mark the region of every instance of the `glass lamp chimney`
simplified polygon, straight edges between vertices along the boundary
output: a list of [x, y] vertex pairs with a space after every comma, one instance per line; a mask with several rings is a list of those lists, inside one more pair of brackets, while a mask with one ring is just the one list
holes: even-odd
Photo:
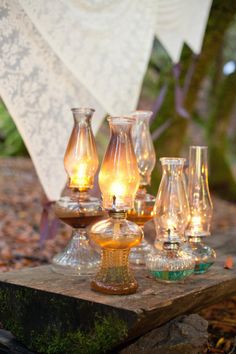
[[208, 183], [208, 161], [207, 157], [208, 149], [206, 146], [191, 146], [189, 152], [189, 163], [188, 186], [188, 192], [190, 208], [190, 222], [186, 231], [186, 235], [195, 257], [196, 264], [195, 267], [195, 273], [200, 274], [206, 272], [213, 263], [216, 257], [215, 251], [210, 247], [203, 243], [204, 237], [209, 236], [210, 234], [211, 223], [213, 211], [213, 207], [210, 195]]
[[111, 136], [110, 137], [110, 141], [106, 151], [99, 175], [99, 183], [103, 199], [103, 204], [104, 208], [109, 210], [113, 209], [117, 211], [122, 210], [127, 210], [133, 208], [134, 198], [139, 185], [139, 173], [136, 159], [133, 147], [131, 135], [131, 130], [134, 119], [131, 117], [109, 117], [108, 120], [110, 127]]
[[149, 128], [149, 124], [152, 113], [151, 111], [136, 111], [131, 115], [135, 118], [135, 122], [133, 126], [132, 132], [132, 136], [134, 144], [134, 148], [137, 160], [140, 177], [140, 187], [144, 187], [150, 184], [151, 180], [151, 174], [156, 162], [156, 155]]
[[90, 108], [73, 108], [72, 111], [74, 119], [74, 127], [71, 134], [64, 158], [64, 165], [69, 178], [69, 188], [74, 188], [80, 191], [86, 191], [93, 188], [94, 178], [96, 172], [98, 167], [98, 159], [94, 136], [93, 135], [91, 127], [91, 120], [94, 110]]

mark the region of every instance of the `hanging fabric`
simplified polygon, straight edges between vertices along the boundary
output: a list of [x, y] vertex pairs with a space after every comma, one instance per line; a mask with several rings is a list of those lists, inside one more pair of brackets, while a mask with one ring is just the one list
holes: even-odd
[[198, 54], [200, 50], [212, 0], [82, 0], [2, 0], [0, 7], [0, 48], [1, 52], [0, 71], [0, 94], [15, 122], [25, 142], [49, 201], [58, 199], [65, 184], [66, 178], [63, 165], [63, 156], [72, 126], [69, 109], [76, 106], [89, 106], [96, 109], [93, 127], [95, 134], [106, 113], [114, 115], [128, 113], [136, 108], [141, 90], [143, 77], [147, 67], [155, 34], [166, 49], [174, 63], [178, 63], [184, 41]]

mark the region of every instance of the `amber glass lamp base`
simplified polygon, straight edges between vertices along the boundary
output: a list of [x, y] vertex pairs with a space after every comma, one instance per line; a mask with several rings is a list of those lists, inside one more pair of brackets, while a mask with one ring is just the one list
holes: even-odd
[[127, 220], [126, 217], [126, 213], [122, 211], [110, 212], [110, 218], [98, 222], [90, 227], [89, 233], [90, 239], [96, 244], [100, 246], [102, 250], [100, 267], [94, 279], [91, 283], [91, 288], [96, 291], [108, 294], [113, 294], [122, 295], [135, 293], [137, 289], [138, 285], [129, 267], [129, 259], [130, 248], [137, 246], [142, 240], [143, 233], [139, 226], [134, 223]]
[[115, 294], [119, 295], [135, 293], [138, 287], [137, 281], [135, 280], [133, 275], [129, 268], [128, 261], [129, 249], [102, 249], [102, 258], [100, 270], [98, 272], [95, 279], [91, 283], [91, 288], [96, 291], [102, 292], [108, 294]]

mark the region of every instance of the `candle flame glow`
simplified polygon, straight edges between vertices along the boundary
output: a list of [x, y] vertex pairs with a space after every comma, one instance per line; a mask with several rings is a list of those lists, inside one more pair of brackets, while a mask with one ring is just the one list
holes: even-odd
[[112, 183], [110, 187], [110, 194], [116, 196], [124, 196], [126, 193], [126, 187], [122, 182], [116, 181]]
[[85, 162], [81, 162], [83, 163], [76, 164], [76, 166], [75, 166], [72, 174], [70, 180], [70, 186], [81, 190], [85, 190], [89, 188], [91, 183], [91, 179], [88, 175], [87, 171], [88, 169], [88, 164]]
[[191, 222], [192, 224], [193, 229], [196, 233], [196, 231], [200, 231], [202, 228], [201, 216], [192, 216]]

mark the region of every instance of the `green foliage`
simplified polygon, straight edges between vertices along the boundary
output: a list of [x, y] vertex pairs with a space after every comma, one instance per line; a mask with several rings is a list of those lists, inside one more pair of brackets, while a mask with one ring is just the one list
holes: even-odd
[[[195, 67], [184, 99], [183, 106], [190, 115], [190, 119], [186, 119], [176, 111], [175, 102], [175, 81], [172, 71], [172, 67], [160, 44], [155, 47], [144, 83], [150, 87], [157, 96], [164, 83], [168, 87], [164, 101], [156, 118], [152, 123], [151, 130], [154, 131], [164, 123], [170, 120], [170, 125], [154, 143], [157, 156], [187, 156], [187, 146], [191, 144], [198, 144], [200, 139], [202, 144], [209, 146], [210, 164], [210, 183], [213, 190], [224, 198], [236, 201], [236, 160], [234, 156], [236, 151], [236, 135], [233, 131], [235, 125], [232, 121], [232, 114], [235, 106], [236, 92], [236, 81], [234, 75], [227, 77], [223, 76], [223, 65], [229, 60], [236, 60], [234, 55], [236, 32], [236, 2], [232, 0], [225, 2], [214, 0], [212, 6], [201, 53], [194, 61], [191, 50], [185, 45], [180, 62], [181, 71], [179, 79], [180, 86], [184, 86], [186, 74], [193, 63]], [[160, 164], [157, 164], [158, 168], [153, 171], [152, 186], [150, 192], [156, 194], [161, 175]], [[154, 72], [156, 68], [158, 62], [158, 75]], [[143, 96], [149, 92], [147, 88], [143, 92]], [[153, 76], [154, 80], [149, 79]]]
[[28, 154], [26, 148], [22, 139], [14, 123], [5, 106], [1, 100], [0, 101], [0, 157], [15, 156], [24, 156]]
[[[90, 354], [105, 353], [123, 340], [127, 335], [127, 324], [115, 314], [102, 315], [96, 312], [91, 321], [90, 326], [87, 330], [83, 328], [72, 329], [70, 320], [67, 315], [68, 303], [59, 298], [50, 300], [50, 310], [54, 315], [63, 313], [63, 321], [48, 318], [43, 320], [38, 318], [39, 323], [35, 322], [30, 318], [33, 304], [37, 302], [33, 291], [31, 292], [27, 289], [1, 287], [0, 292], [0, 315], [1, 321], [5, 328], [10, 331], [23, 343], [32, 350], [42, 353], [49, 354]], [[44, 300], [41, 300], [40, 306], [45, 306]], [[79, 310], [82, 311], [82, 303]]]
[[87, 332], [79, 330], [72, 332], [66, 333], [63, 335], [58, 334], [57, 329], [48, 328], [43, 335], [35, 335], [34, 347], [37, 351], [49, 354], [65, 354], [63, 353], [72, 354], [90, 354], [105, 353], [112, 348], [127, 335], [127, 327], [125, 323], [119, 319], [110, 315], [102, 318], [98, 316], [94, 324], [94, 328]]

